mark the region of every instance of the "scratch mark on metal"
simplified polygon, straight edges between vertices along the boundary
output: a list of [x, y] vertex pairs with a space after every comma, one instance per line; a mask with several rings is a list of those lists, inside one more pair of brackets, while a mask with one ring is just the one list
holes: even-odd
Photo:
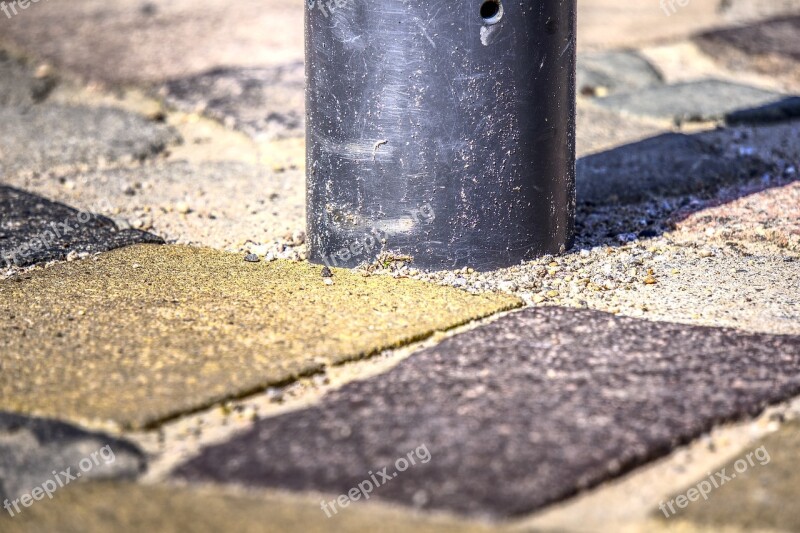
[[375, 162], [378, 149], [382, 146], [388, 144], [389, 140], [379, 140], [374, 144], [373, 149], [373, 162], [374, 160]]
[[422, 33], [430, 43], [435, 50], [436, 46], [436, 45], [434, 41], [429, 35], [426, 30], [421, 20], [418, 19], [417, 22], [418, 27], [421, 29]]

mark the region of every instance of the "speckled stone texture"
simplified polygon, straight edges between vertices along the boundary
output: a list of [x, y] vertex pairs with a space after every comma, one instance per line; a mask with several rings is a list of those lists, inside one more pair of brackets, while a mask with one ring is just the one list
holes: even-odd
[[305, 109], [304, 94], [305, 73], [303, 61], [299, 61], [285, 65], [256, 69], [242, 69], [220, 68], [195, 76], [169, 81], [160, 89], [168, 103], [184, 111], [201, 112], [231, 127], [237, 128], [257, 139], [272, 139], [303, 135]]
[[758, 190], [727, 203], [713, 206], [687, 216], [678, 222], [676, 236], [689, 241], [699, 234], [703, 234], [716, 240], [725, 242], [733, 240], [757, 243], [767, 242], [795, 253], [800, 253], [800, 181], [777, 187]]
[[148, 164], [136, 167], [16, 176], [7, 180], [10, 184], [83, 209], [100, 208], [104, 214], [128, 225], [157, 233], [171, 243], [200, 244], [217, 248], [235, 247], [249, 239], [257, 242], [266, 241], [304, 230], [305, 226], [305, 178], [303, 172], [296, 170], [274, 171], [261, 166], [232, 162], [194, 163], [176, 162], [157, 165]]
[[[54, 470], [59, 474], [69, 468], [78, 481], [89, 479], [133, 479], [145, 470], [146, 461], [143, 453], [130, 443], [99, 433], [91, 433], [58, 421], [26, 417], [0, 412], [0, 505], [7, 499], [13, 500], [50, 480], [57, 482], [52, 474]], [[80, 462], [88, 457], [91, 466], [80, 467]], [[60, 476], [62, 482], [68, 481], [66, 476]], [[24, 513], [28, 508], [20, 506], [20, 510]], [[0, 515], [6, 515], [6, 510], [1, 510]], [[0, 531], [4, 529], [0, 518]]]
[[478, 515], [511, 516], [533, 511], [665, 454], [721, 422], [758, 413], [765, 405], [800, 393], [800, 337], [743, 334], [732, 330], [693, 327], [623, 318], [598, 312], [550, 308], [515, 313], [411, 356], [382, 377], [349, 384], [330, 394], [316, 407], [258, 422], [253, 430], [204, 452], [176, 470], [175, 476], [194, 481], [213, 481], [341, 494], [386, 466], [391, 477], [396, 459], [424, 444], [431, 456], [429, 463], [415, 465], [374, 490], [372, 498]]
[[629, 115], [674, 121], [678, 123], [712, 121], [722, 121], [731, 113], [748, 109], [758, 108], [784, 100], [786, 95], [749, 86], [718, 80], [710, 79], [669, 85], [661, 85], [596, 100], [597, 105]]
[[0, 176], [17, 171], [44, 171], [62, 165], [95, 165], [102, 161], [135, 161], [150, 158], [160, 153], [169, 145], [180, 141], [180, 136], [170, 127], [150, 121], [143, 117], [119, 109], [56, 105], [45, 102], [31, 107], [0, 108], [0, 135], [2, 139], [0, 165]]
[[120, 230], [111, 220], [88, 211], [81, 211], [11, 187], [0, 185], [0, 266], [25, 266], [65, 258], [71, 253], [95, 253], [139, 243], [163, 243], [160, 237], [138, 230]]
[[368, 277], [336, 269], [332, 285], [324, 284], [320, 267], [286, 261], [247, 263], [241, 255], [191, 247], [140, 245], [113, 251], [93, 259], [63, 263], [0, 282], [0, 343], [3, 347], [3, 369], [0, 373], [0, 405], [11, 412], [34, 412], [70, 420], [111, 421], [125, 427], [141, 428], [162, 420], [320, 371], [324, 366], [346, 362], [424, 338], [439, 331], [522, 304], [517, 298], [505, 295], [475, 295], [414, 280]]

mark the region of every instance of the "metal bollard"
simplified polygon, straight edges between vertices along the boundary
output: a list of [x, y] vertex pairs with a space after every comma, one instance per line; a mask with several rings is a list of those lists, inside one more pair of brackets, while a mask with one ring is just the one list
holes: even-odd
[[481, 271], [509, 266], [543, 255], [562, 252], [572, 244], [575, 206], [575, 92], [576, 0], [463, 0], [455, 1], [407, 0], [307, 0], [305, 24], [306, 56], [308, 245], [310, 261], [348, 268], [376, 258], [382, 251], [413, 258], [413, 265], [426, 269], [450, 269], [468, 266]]

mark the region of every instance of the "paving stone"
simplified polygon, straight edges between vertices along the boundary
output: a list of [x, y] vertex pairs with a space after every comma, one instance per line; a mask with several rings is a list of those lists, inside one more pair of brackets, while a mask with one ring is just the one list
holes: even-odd
[[201, 73], [219, 67], [265, 67], [303, 59], [303, 0], [243, 0], [232, 3], [220, 3], [214, 0], [151, 0], [147, 2], [131, 2], [127, 0], [74, 0], [68, 3], [58, 2], [41, 3], [33, 6], [3, 25], [3, 37], [25, 50], [51, 61], [58, 67], [93, 80], [116, 84], [135, 83], [141, 84], [158, 83]]
[[577, 88], [578, 92], [585, 95], [612, 94], [619, 92], [626, 92], [660, 84], [663, 80], [657, 70], [641, 55], [632, 51], [613, 51], [611, 52], [582, 54], [578, 56], [577, 69]]
[[116, 531], [125, 533], [155, 531], [167, 533], [180, 533], [188, 530], [198, 533], [216, 533], [223, 531], [258, 533], [266, 531], [288, 533], [326, 533], [333, 531], [344, 533], [361, 533], [365, 531], [400, 533], [411, 531], [422, 533], [486, 533], [506, 529], [478, 523], [469, 523], [448, 517], [418, 515], [405, 510], [359, 501], [329, 519], [321, 509], [319, 499], [312, 496], [302, 498], [275, 494], [245, 496], [206, 488], [191, 488], [162, 485], [145, 486], [120, 483], [99, 482], [79, 485], [58, 493], [54, 500], [35, 505], [14, 519], [0, 514], [0, 528], [6, 533], [26, 532], [101, 533]]
[[[372, 497], [426, 508], [509, 517], [533, 511], [665, 454], [723, 421], [758, 413], [766, 404], [790, 397], [800, 391], [800, 337], [741, 334], [735, 331], [636, 320], [603, 313], [544, 307], [515, 313], [409, 357], [384, 376], [343, 386], [309, 409], [259, 421], [253, 429], [219, 445], [210, 447], [175, 471], [175, 477], [193, 481], [211, 481], [341, 494], [386, 466], [390, 479], [374, 490]], [[394, 476], [395, 460], [424, 445], [431, 458]]]
[[[247, 263], [241, 255], [189, 247], [141, 245], [113, 251], [92, 260], [63, 263], [0, 283], [0, 341], [4, 347], [4, 368], [0, 376], [0, 403], [8, 411], [37, 413], [67, 419], [111, 421], [127, 427], [151, 426], [162, 420], [322, 370], [323, 366], [353, 360], [424, 338], [435, 332], [521, 304], [516, 298], [503, 295], [474, 295], [413, 280], [361, 276], [352, 272], [336, 270], [333, 285], [324, 284], [319, 267], [286, 261]], [[64, 383], [81, 384], [66, 389]]]
[[[800, 31], [800, 15], [796, 13], [792, 16], [783, 16], [749, 25], [712, 30], [698, 35], [694, 40], [704, 51], [734, 71], [751, 70], [781, 78], [789, 78], [800, 83], [800, 40], [796, 37]], [[796, 3], [795, 9], [800, 9], [800, 3]]]
[[81, 211], [11, 187], [0, 185], [0, 266], [24, 266], [66, 258], [70, 254], [97, 253], [137, 243], [163, 243], [160, 237], [139, 230], [121, 230], [109, 219], [87, 211]]
[[[0, 502], [16, 499], [49, 480], [57, 484], [53, 470], [60, 474], [70, 468], [69, 474], [75, 475], [75, 480], [127, 478], [134, 478], [144, 471], [146, 463], [144, 455], [133, 444], [99, 433], [92, 433], [58, 421], [26, 417], [0, 412]], [[66, 476], [58, 476], [62, 483], [71, 483]], [[81, 461], [87, 459], [92, 464], [85, 462], [81, 467]], [[27, 509], [19, 506], [23, 512]]]
[[716, 206], [707, 208], [689, 215], [684, 218], [678, 215], [676, 225], [679, 237], [692, 240], [698, 233], [722, 241], [770, 242], [779, 247], [800, 254], [800, 181], [783, 186], [762, 190]]
[[[712, 472], [719, 472], [723, 468], [731, 479], [709, 494], [709, 499], [690, 503], [685, 509], [674, 508], [679, 512], [667, 521], [662, 512], [654, 511], [654, 516], [663, 523], [679, 521], [711, 530], [717, 530], [727, 527], [736, 527], [746, 531], [800, 531], [800, 510], [796, 504], [800, 493], [800, 477], [796, 468], [797, 458], [800, 453], [800, 425], [793, 422], [754, 445], [747, 448], [733, 461], [720, 466]], [[742, 459], [747, 460], [747, 469], [740, 463], [738, 471], [735, 462]], [[754, 453], [752, 467], [747, 459], [749, 453]], [[686, 489], [698, 488], [695, 483]]]
[[0, 108], [0, 136], [4, 140], [0, 150], [0, 177], [18, 171], [43, 171], [59, 165], [94, 164], [101, 160], [110, 161], [122, 159], [142, 160], [157, 155], [172, 143], [179, 142], [180, 138], [176, 131], [169, 127], [149, 121], [143, 117], [117, 109], [44, 104], [23, 108]]
[[733, 184], [720, 190], [711, 198], [696, 201], [672, 214], [670, 224], [677, 230], [673, 235], [677, 240], [689, 242], [712, 241], [723, 243], [734, 241], [740, 243], [772, 244], [783, 250], [800, 252], [800, 227], [797, 222], [800, 217], [798, 206], [800, 199], [800, 189], [796, 182], [800, 165], [800, 120], [778, 125], [750, 128], [727, 128], [701, 134], [701, 139], [721, 148], [727, 157], [735, 157], [739, 154], [747, 154], [774, 162], [776, 168], [755, 180]]
[[120, 222], [158, 233], [168, 241], [186, 244], [201, 244], [217, 248], [236, 248], [246, 241], [266, 242], [305, 230], [305, 174], [299, 170], [272, 171], [260, 166], [232, 162], [204, 163], [175, 162], [170, 164], [144, 165], [132, 168], [24, 174], [5, 180], [14, 185], [84, 209], [96, 209]]
[[716, 121], [723, 120], [732, 113], [764, 106], [786, 100], [787, 96], [782, 94], [720, 80], [704, 80], [652, 87], [628, 93], [613, 95], [607, 98], [596, 100], [597, 105], [629, 115], [668, 120], [678, 123]]
[[186, 78], [169, 81], [161, 90], [168, 103], [182, 110], [192, 112], [202, 112], [257, 139], [273, 139], [303, 135], [305, 107], [304, 97], [305, 71], [303, 61], [282, 66], [256, 69], [237, 69], [223, 68]]
[[662, 196], [681, 196], [689, 194], [709, 194], [727, 184], [735, 183], [761, 176], [773, 169], [773, 165], [754, 155], [743, 154], [727, 157], [721, 148], [704, 141], [701, 137], [672, 133], [667, 133], [649, 139], [581, 158], [577, 164], [577, 193], [579, 202], [608, 203], [633, 203]]
[[0, 50], [0, 107], [20, 107], [29, 106], [44, 101], [58, 84], [58, 80], [50, 71], [42, 69], [38, 71], [24, 60], [10, 56], [7, 52]]

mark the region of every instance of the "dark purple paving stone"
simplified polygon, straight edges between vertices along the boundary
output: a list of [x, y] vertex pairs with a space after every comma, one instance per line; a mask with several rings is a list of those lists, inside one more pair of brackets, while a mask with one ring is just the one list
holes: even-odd
[[25, 266], [53, 260], [64, 259], [70, 252], [89, 253], [101, 252], [129, 245], [143, 243], [164, 243], [160, 237], [138, 230], [121, 230], [108, 218], [89, 212], [82, 212], [70, 207], [18, 189], [0, 184], [0, 266]]
[[776, 170], [773, 165], [753, 155], [726, 156], [723, 148], [705, 134], [689, 135], [668, 133], [642, 141], [622, 146], [600, 153], [580, 158], [577, 163], [577, 197], [579, 202], [590, 202], [596, 204], [629, 204], [662, 197], [676, 197], [688, 195], [710, 195], [724, 186], [761, 177], [765, 174]]
[[714, 121], [724, 121], [729, 114], [776, 104], [786, 99], [786, 95], [749, 86], [718, 80], [711, 79], [668, 85], [655, 86], [595, 100], [596, 104], [605, 108], [634, 116], [668, 120], [678, 123]]
[[304, 491], [318, 490], [331, 495], [343, 494], [386, 465], [392, 474], [394, 460], [425, 444], [431, 461], [412, 467], [373, 491], [373, 498], [463, 513], [506, 517], [531, 512], [664, 455], [721, 422], [756, 414], [768, 404], [800, 393], [800, 339], [615, 317], [600, 312], [559, 308], [538, 308], [516, 313], [415, 354], [384, 375], [351, 384], [329, 394], [315, 407], [260, 421], [252, 430], [204, 452], [175, 471], [174, 476], [195, 481], [212, 481]]
[[301, 136], [304, 130], [304, 66], [302, 61], [277, 67], [244, 69], [221, 68], [191, 77], [169, 81], [160, 89], [168, 103], [179, 109], [190, 112], [201, 112], [233, 128], [238, 129], [255, 138], [274, 139]]
[[[69, 490], [67, 485], [88, 479], [131, 479], [143, 472], [146, 466], [145, 455], [137, 448], [128, 442], [100, 433], [91, 432], [54, 420], [35, 418], [0, 412], [0, 506], [6, 499], [13, 500], [50, 480], [58, 483], [52, 473], [54, 469], [63, 483], [69, 478], [60, 474], [68, 469], [75, 479], [64, 485], [63, 490]], [[91, 461], [91, 467], [86, 461], [81, 469], [81, 461], [87, 458]], [[8, 510], [0, 509], [0, 515], [5, 515]]]

